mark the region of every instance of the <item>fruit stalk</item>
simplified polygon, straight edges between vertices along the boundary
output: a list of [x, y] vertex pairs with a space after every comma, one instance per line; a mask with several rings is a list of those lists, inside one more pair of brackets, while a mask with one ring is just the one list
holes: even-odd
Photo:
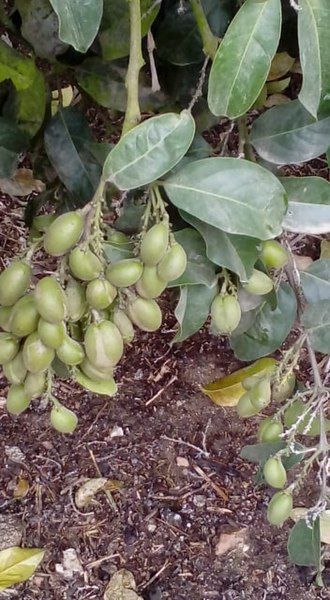
[[141, 45], [141, 11], [140, 0], [129, 0], [130, 10], [130, 49], [129, 62], [126, 79], [127, 97], [127, 103], [125, 116], [122, 133], [123, 135], [135, 127], [139, 123], [141, 116], [139, 101], [139, 73], [144, 64]]

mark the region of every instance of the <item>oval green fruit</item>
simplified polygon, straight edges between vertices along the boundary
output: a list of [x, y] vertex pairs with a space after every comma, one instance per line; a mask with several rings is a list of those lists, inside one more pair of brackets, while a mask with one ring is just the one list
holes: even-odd
[[250, 392], [247, 392], [241, 396], [237, 405], [236, 406], [236, 410], [238, 414], [241, 418], [247, 418], [255, 415], [258, 414], [259, 410], [252, 404], [250, 396]]
[[53, 256], [59, 256], [63, 255], [71, 249], [79, 240], [82, 234], [84, 226], [84, 220], [81, 214], [76, 211], [72, 211], [61, 215], [52, 222], [46, 232], [44, 239], [44, 248], [47, 253]]
[[39, 337], [38, 333], [36, 332], [29, 335], [26, 339], [23, 346], [23, 357], [24, 363], [28, 371], [35, 373], [41, 371], [45, 371], [50, 365], [53, 360], [55, 355], [54, 350], [45, 346]]
[[77, 247], [70, 253], [69, 260], [69, 264], [72, 274], [79, 279], [83, 281], [90, 281], [97, 278], [100, 274], [102, 270], [102, 266], [101, 262], [97, 256], [89, 249], [84, 249]]
[[238, 301], [236, 297], [232, 295], [226, 295], [218, 294], [214, 299], [211, 306], [211, 312], [212, 322], [216, 329], [221, 334], [231, 334], [237, 327], [241, 318], [241, 309]]
[[124, 311], [120, 309], [116, 308], [113, 313], [113, 321], [117, 328], [118, 328], [125, 343], [130, 343], [133, 339], [135, 334], [134, 332], [134, 328], [131, 321]]
[[156, 266], [164, 256], [168, 246], [169, 238], [169, 228], [168, 223], [162, 222], [152, 226], [147, 232], [142, 239], [140, 249], [140, 257], [143, 263], [148, 266]]
[[282, 422], [276, 419], [270, 417], [265, 419], [260, 423], [258, 433], [258, 438], [260, 442], [272, 442], [280, 440], [280, 436], [283, 431], [283, 427]]
[[6, 403], [6, 407], [9, 413], [14, 415], [18, 415], [25, 411], [28, 407], [31, 400], [26, 393], [23, 385], [11, 385], [8, 392]]
[[141, 277], [136, 284], [136, 289], [139, 295], [144, 298], [151, 299], [160, 296], [166, 287], [167, 284], [158, 277], [157, 267], [151, 267], [145, 266], [142, 273]]
[[38, 334], [41, 340], [46, 346], [50, 348], [55, 349], [59, 348], [63, 342], [66, 334], [66, 328], [64, 322], [54, 323], [50, 323], [41, 318], [38, 324]]
[[18, 385], [24, 382], [26, 375], [27, 371], [23, 359], [23, 355], [21, 351], [16, 354], [13, 360], [3, 366], [3, 371], [8, 381], [12, 384]]
[[53, 215], [45, 214], [46, 215], [42, 215], [36, 216], [33, 220], [33, 227], [37, 230], [42, 233], [46, 232], [49, 228], [50, 225], [55, 221], [56, 217], [57, 216]]
[[271, 389], [270, 382], [269, 378], [263, 378], [251, 388], [250, 392], [250, 396], [251, 402], [258, 410], [262, 410], [270, 403], [271, 397]]
[[0, 332], [0, 364], [4, 365], [12, 360], [16, 355], [19, 349], [19, 342], [17, 338], [6, 332]]
[[113, 301], [117, 295], [117, 290], [115, 286], [111, 284], [108, 280], [104, 279], [96, 279], [87, 284], [86, 294], [86, 298], [89, 305], [96, 310], [102, 310], [107, 308]]
[[85, 354], [82, 345], [78, 342], [74, 340], [67, 335], [65, 335], [64, 339], [61, 345], [58, 347], [56, 352], [59, 359], [65, 364], [70, 366], [74, 366], [79, 364], [83, 361]]
[[129, 246], [131, 243], [130, 239], [127, 235], [120, 231], [114, 230], [113, 229], [108, 237], [107, 241], [113, 245], [116, 245], [121, 247], [125, 246]]
[[2, 306], [4, 307], [0, 307], [0, 328], [6, 332], [10, 332], [10, 318], [12, 307], [6, 307]]
[[113, 368], [109, 368], [105, 370], [101, 370], [96, 367], [86, 358], [85, 358], [80, 366], [81, 371], [89, 378], [94, 381], [98, 381], [109, 380], [113, 378]]
[[34, 291], [34, 298], [39, 313], [43, 319], [51, 323], [58, 323], [64, 320], [66, 316], [66, 297], [62, 288], [58, 281], [53, 276], [47, 276], [38, 281]]
[[106, 270], [106, 277], [109, 282], [113, 285], [117, 287], [128, 287], [135, 284], [140, 278], [142, 274], [143, 268], [142, 262], [138, 259], [125, 259], [109, 265]]
[[277, 526], [282, 526], [283, 524], [291, 514], [293, 507], [293, 501], [292, 496], [289, 492], [285, 491], [281, 491], [276, 493], [275, 493], [268, 505], [267, 514], [267, 519], [270, 524]]
[[132, 302], [128, 304], [128, 314], [132, 322], [143, 331], [152, 332], [158, 330], [162, 323], [162, 312], [156, 301], [151, 299], [137, 298]]
[[75, 376], [77, 382], [83, 387], [89, 391], [93, 392], [93, 393], [107, 396], [112, 397], [117, 391], [117, 386], [113, 378], [109, 380], [97, 381], [91, 379], [79, 370], [77, 370]]
[[273, 287], [273, 283], [269, 276], [261, 271], [257, 270], [258, 269], [253, 269], [253, 273], [248, 282], [243, 284], [244, 289], [250, 293], [256, 295], [264, 295], [272, 291]]
[[73, 433], [76, 428], [78, 423], [78, 419], [75, 413], [62, 405], [58, 403], [53, 407], [50, 414], [50, 420], [53, 427], [59, 432], [64, 434], [68, 434]]
[[248, 391], [252, 389], [260, 380], [260, 375], [251, 375], [253, 376], [246, 377], [242, 382], [242, 386]]
[[288, 254], [284, 247], [278, 242], [274, 240], [267, 240], [262, 243], [261, 259], [267, 268], [283, 268], [288, 261]]
[[12, 309], [10, 317], [10, 326], [11, 332], [19, 337], [25, 337], [37, 329], [39, 318], [38, 310], [33, 295], [29, 294], [19, 299], [15, 304]]
[[187, 264], [187, 256], [185, 251], [183, 247], [179, 244], [175, 243], [165, 254], [158, 264], [157, 269], [159, 278], [165, 282], [175, 281], [177, 279], [185, 272]]
[[16, 303], [29, 287], [31, 278], [31, 269], [29, 265], [22, 261], [15, 261], [0, 274], [0, 304], [4, 306], [11, 306]]
[[85, 349], [87, 357], [92, 364], [99, 369], [104, 370], [108, 369], [116, 365], [119, 361], [123, 353], [123, 340], [119, 330], [112, 322], [104, 320], [99, 323], [92, 323], [87, 329], [85, 335]]
[[283, 376], [283, 378], [279, 381], [275, 381], [272, 386], [272, 398], [274, 402], [279, 403], [283, 402], [292, 396], [295, 388], [296, 380], [294, 373], [290, 372]]
[[45, 372], [37, 372], [35, 373], [28, 373], [25, 379], [24, 384], [24, 388], [26, 393], [29, 398], [33, 399], [39, 397], [44, 394], [46, 383], [46, 376]]
[[66, 297], [67, 299], [66, 303], [68, 315], [68, 319], [72, 322], [76, 322], [80, 320], [86, 311], [87, 305], [86, 299], [85, 290], [81, 283], [70, 277], [65, 290]]
[[287, 475], [284, 467], [280, 458], [276, 457], [270, 457], [266, 462], [263, 468], [263, 474], [266, 481], [269, 485], [275, 488], [282, 488], [286, 485], [287, 479]]

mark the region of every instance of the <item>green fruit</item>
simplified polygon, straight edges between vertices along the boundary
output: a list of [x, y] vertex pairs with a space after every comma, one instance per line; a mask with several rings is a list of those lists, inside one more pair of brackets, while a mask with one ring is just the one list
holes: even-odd
[[159, 297], [166, 287], [167, 284], [158, 277], [157, 271], [157, 267], [151, 267], [145, 266], [141, 277], [136, 284], [136, 289], [139, 295], [147, 299]]
[[113, 367], [106, 370], [102, 370], [95, 367], [86, 357], [81, 364], [80, 368], [87, 377], [94, 381], [105, 380], [109, 380], [113, 378]]
[[218, 294], [214, 299], [211, 306], [211, 313], [212, 321], [217, 331], [221, 334], [231, 334], [237, 327], [241, 318], [241, 309], [238, 301], [235, 296]]
[[45, 214], [46, 215], [41, 215], [37, 216], [33, 219], [33, 223], [32, 226], [38, 231], [43, 233], [47, 231], [48, 230], [50, 225], [55, 221], [56, 217], [55, 215], [51, 215]]
[[86, 354], [90, 362], [96, 367], [101, 370], [106, 370], [116, 365], [119, 361], [123, 353], [123, 340], [119, 330], [112, 322], [104, 320], [99, 323], [92, 323], [87, 329], [85, 335], [85, 348]]
[[270, 457], [266, 462], [263, 469], [263, 474], [266, 481], [269, 485], [275, 488], [283, 488], [287, 481], [287, 475], [284, 467], [280, 458], [274, 457]]
[[65, 335], [64, 339], [61, 345], [56, 352], [59, 359], [65, 364], [70, 366], [74, 366], [79, 364], [83, 361], [85, 354], [82, 345], [78, 342], [74, 340], [67, 335]]
[[23, 262], [18, 261], [14, 261], [11, 265], [2, 272], [0, 276], [0, 304], [4, 306], [11, 306], [16, 303], [19, 298], [24, 294], [30, 285], [31, 273], [31, 269], [29, 265]]
[[27, 371], [23, 359], [23, 355], [21, 351], [16, 354], [13, 360], [3, 366], [3, 371], [8, 381], [12, 384], [18, 385], [23, 382], [26, 376]]
[[82, 234], [84, 226], [84, 219], [77, 211], [71, 211], [56, 218], [50, 225], [44, 237], [44, 248], [47, 253], [53, 256], [61, 256], [68, 252], [79, 240]]
[[72, 274], [79, 279], [83, 281], [90, 281], [97, 278], [100, 274], [102, 270], [102, 265], [99, 259], [91, 250], [87, 249], [85, 250], [79, 247], [77, 247], [70, 253], [69, 258], [69, 264]]
[[245, 389], [249, 391], [250, 390], [260, 381], [260, 375], [254, 375], [247, 377], [242, 381], [242, 385], [244, 388]]
[[67, 300], [66, 302], [68, 315], [68, 319], [72, 322], [76, 322], [80, 320], [84, 314], [86, 310], [87, 306], [85, 291], [83, 287], [79, 282], [72, 278], [70, 278], [65, 291]]
[[282, 526], [287, 519], [290, 515], [293, 508], [293, 501], [292, 496], [289, 492], [285, 491], [281, 491], [276, 493], [275, 493], [268, 505], [267, 514], [267, 519], [270, 524], [277, 526]]
[[261, 259], [267, 268], [283, 268], [288, 260], [288, 254], [281, 244], [274, 240], [269, 240], [262, 242]]
[[273, 287], [273, 283], [271, 279], [267, 275], [261, 271], [254, 269], [252, 275], [247, 283], [243, 284], [244, 289], [250, 293], [256, 295], [264, 295], [272, 291]]
[[140, 248], [140, 256], [143, 263], [148, 266], [156, 266], [164, 256], [168, 246], [169, 236], [169, 228], [167, 223], [161, 222], [151, 227], [143, 237]]
[[8, 333], [2, 332], [0, 334], [0, 364], [4, 365], [12, 360], [16, 355], [19, 349], [19, 340]]
[[66, 334], [66, 328], [64, 322], [56, 323], [50, 323], [41, 318], [38, 325], [38, 334], [42, 342], [48, 347], [54, 349], [58, 349], [63, 342]]
[[258, 433], [258, 438], [260, 442], [271, 442], [280, 440], [280, 436], [283, 431], [283, 424], [278, 420], [270, 417], [265, 419], [260, 423]]
[[38, 333], [35, 332], [29, 335], [26, 339], [23, 346], [23, 357], [24, 363], [28, 371], [35, 373], [41, 371], [45, 371], [50, 365], [53, 360], [55, 355], [54, 350], [45, 346], [39, 337]]
[[120, 309], [116, 308], [113, 314], [113, 322], [119, 330], [123, 339], [124, 343], [129, 343], [133, 340], [134, 336], [134, 329], [131, 321], [124, 311]]
[[39, 315], [33, 294], [24, 296], [17, 301], [12, 309], [10, 317], [10, 326], [11, 332], [19, 337], [25, 337], [37, 329], [39, 319]]
[[9, 413], [14, 415], [18, 415], [25, 411], [28, 407], [31, 400], [26, 393], [23, 385], [11, 385], [8, 392], [6, 403], [6, 407]]
[[109, 265], [106, 270], [106, 277], [109, 282], [113, 285], [117, 287], [128, 287], [135, 284], [140, 278], [142, 274], [143, 269], [143, 265], [139, 259], [125, 259]]
[[43, 372], [38, 372], [34, 373], [28, 373], [25, 380], [24, 384], [24, 388], [27, 395], [31, 399], [39, 397], [44, 393], [46, 384], [46, 374]]
[[250, 396], [250, 392], [247, 392], [241, 396], [237, 405], [236, 406], [236, 410], [238, 414], [241, 418], [247, 418], [255, 415], [258, 414], [259, 410], [252, 404]]
[[87, 301], [92, 308], [99, 310], [106, 309], [113, 301], [117, 295], [117, 289], [108, 281], [104, 279], [95, 279], [87, 285], [86, 293], [86, 297]]
[[177, 279], [185, 272], [187, 264], [187, 256], [185, 251], [183, 247], [179, 244], [175, 243], [165, 254], [159, 263], [157, 267], [158, 274], [159, 278], [165, 282], [173, 281]]
[[109, 379], [111, 380], [96, 381], [88, 377], [78, 369], [75, 374], [76, 381], [83, 387], [88, 390], [96, 394], [103, 395], [110, 397], [114, 395], [117, 391], [117, 386], [113, 378]]
[[270, 380], [267, 378], [263, 378], [249, 391], [251, 402], [254, 407], [260, 410], [264, 409], [270, 402], [271, 398], [271, 391]]
[[120, 231], [112, 230], [112, 231], [108, 237], [108, 242], [112, 244], [113, 245], [121, 246], [121, 247], [125, 246], [129, 246], [131, 243], [130, 238], [122, 232]]
[[58, 281], [53, 276], [48, 276], [39, 280], [35, 288], [34, 295], [37, 308], [42, 318], [51, 323], [58, 323], [64, 320], [66, 316], [66, 297], [62, 288]]
[[68, 409], [62, 405], [58, 403], [53, 407], [50, 414], [50, 420], [53, 427], [59, 432], [64, 434], [68, 434], [72, 433], [76, 428], [78, 423], [78, 419], [74, 412]]
[[137, 298], [128, 305], [128, 314], [132, 322], [143, 331], [153, 332], [159, 329], [162, 323], [162, 312], [156, 301], [151, 299]]
[[281, 380], [273, 383], [272, 390], [272, 398], [275, 403], [280, 403], [286, 400], [291, 397], [295, 389], [296, 379], [294, 373], [290, 372], [285, 374]]
[[12, 307], [7, 306], [9, 307], [0, 307], [0, 328], [6, 332], [10, 332], [10, 318]]

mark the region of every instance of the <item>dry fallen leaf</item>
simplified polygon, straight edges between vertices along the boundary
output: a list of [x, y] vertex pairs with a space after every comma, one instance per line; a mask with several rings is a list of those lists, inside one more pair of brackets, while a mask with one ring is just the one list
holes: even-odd
[[27, 494], [29, 490], [29, 483], [25, 478], [21, 477], [19, 477], [14, 487], [13, 492], [13, 497], [17, 499], [19, 499], [24, 498]]
[[105, 591], [104, 596], [104, 600], [143, 600], [141, 596], [136, 593], [136, 584], [132, 573], [124, 569], [122, 569], [115, 573], [111, 579]]
[[27, 580], [31, 577], [42, 560], [44, 555], [44, 550], [34, 548], [32, 549], [25, 549], [18, 547], [12, 547], [0, 552], [0, 590], [2, 590]]
[[[330, 510], [325, 510], [320, 516], [320, 534], [321, 542], [328, 544], [330, 544]], [[291, 519], [296, 522], [305, 517], [308, 511], [308, 509], [304, 507], [297, 507], [292, 510], [290, 515]]]
[[106, 478], [100, 477], [87, 480], [82, 486], [80, 486], [75, 495], [75, 503], [78, 508], [82, 508], [88, 506], [91, 502], [96, 494], [101, 491], [105, 492], [106, 491], [117, 491], [123, 488], [123, 484], [116, 480], [110, 480]]
[[40, 193], [45, 190], [45, 184], [40, 180], [33, 178], [33, 171], [29, 169], [23, 168], [19, 168], [11, 178], [0, 178], [0, 189], [2, 192], [12, 196], [26, 196], [30, 194], [34, 191]]
[[221, 556], [225, 554], [231, 550], [241, 548], [239, 549], [245, 550], [247, 536], [248, 534], [248, 528], [244, 528], [228, 534], [223, 532], [220, 536], [220, 539], [216, 546], [215, 552], [217, 556]]

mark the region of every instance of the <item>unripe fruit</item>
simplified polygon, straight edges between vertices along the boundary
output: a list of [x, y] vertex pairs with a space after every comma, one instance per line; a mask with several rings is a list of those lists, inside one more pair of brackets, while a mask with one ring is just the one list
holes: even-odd
[[46, 370], [50, 365], [54, 358], [55, 354], [53, 349], [46, 347], [40, 339], [36, 332], [29, 335], [26, 339], [24, 343], [23, 350], [23, 357], [24, 363], [28, 371], [34, 373]]
[[245, 389], [249, 391], [250, 390], [260, 381], [260, 375], [253, 375], [247, 377], [242, 381], [242, 385], [244, 388]]
[[38, 372], [36, 373], [28, 373], [25, 380], [24, 384], [24, 388], [26, 393], [29, 398], [33, 399], [39, 397], [44, 393], [46, 384], [46, 374], [43, 372]]
[[96, 394], [104, 395], [110, 397], [117, 393], [117, 386], [113, 378], [106, 380], [96, 381], [88, 377], [82, 372], [78, 369], [75, 374], [75, 378], [78, 383], [87, 390], [92, 392]]
[[2, 272], [0, 276], [0, 304], [4, 306], [11, 306], [16, 303], [19, 298], [24, 294], [30, 285], [31, 273], [31, 269], [29, 265], [24, 262], [18, 261], [14, 261], [11, 265]]
[[70, 254], [69, 259], [69, 264], [72, 274], [79, 279], [83, 281], [90, 281], [97, 278], [100, 274], [102, 270], [102, 265], [99, 259], [92, 251], [88, 249], [84, 250], [80, 247], [76, 247]]
[[68, 315], [68, 319], [72, 322], [76, 322], [80, 320], [84, 314], [87, 306], [85, 291], [83, 287], [79, 282], [72, 278], [70, 278], [66, 287], [65, 293], [67, 300], [66, 302]]
[[106, 270], [106, 277], [109, 282], [113, 285], [117, 287], [128, 287], [135, 284], [140, 278], [142, 274], [143, 268], [142, 262], [138, 259], [125, 259], [109, 265]]
[[66, 316], [66, 297], [62, 288], [58, 281], [53, 276], [48, 276], [39, 280], [35, 288], [34, 295], [37, 308], [42, 318], [51, 323], [58, 323], [64, 320]]
[[165, 282], [173, 281], [179, 278], [183, 274], [186, 269], [187, 263], [187, 256], [185, 251], [183, 247], [179, 244], [175, 243], [165, 254], [159, 263], [157, 267], [158, 274], [159, 278]]
[[50, 415], [50, 420], [52, 425], [58, 432], [66, 434], [72, 433], [76, 428], [78, 423], [78, 419], [74, 412], [68, 409], [62, 405], [58, 403], [52, 409]]
[[2, 306], [4, 307], [0, 307], [0, 328], [6, 332], [10, 332], [10, 318], [12, 307], [6, 307]]
[[159, 278], [157, 271], [157, 267], [151, 267], [145, 266], [143, 270], [142, 276], [136, 284], [136, 289], [139, 295], [147, 299], [159, 297], [166, 287], [166, 283]]
[[272, 398], [275, 403], [280, 403], [288, 399], [292, 395], [295, 388], [296, 380], [295, 374], [291, 372], [286, 374], [285, 374], [281, 380], [277, 382], [273, 383], [272, 390]]
[[259, 410], [252, 404], [250, 396], [250, 392], [247, 392], [241, 396], [237, 405], [236, 406], [236, 410], [238, 414], [241, 418], [247, 418], [255, 415], [258, 414]]
[[284, 467], [280, 458], [276, 457], [270, 457], [266, 462], [263, 469], [263, 474], [266, 481], [269, 485], [275, 488], [283, 488], [287, 481], [287, 475]]
[[56, 218], [49, 227], [45, 235], [44, 244], [45, 251], [52, 256], [59, 256], [63, 255], [71, 249], [79, 240], [82, 234], [84, 226], [84, 219], [77, 211], [71, 211]]
[[33, 227], [38, 230], [38, 231], [43, 233], [47, 231], [48, 230], [50, 225], [55, 221], [56, 217], [55, 215], [51, 215], [45, 214], [46, 215], [42, 215], [36, 216], [33, 220]]
[[134, 329], [131, 321], [124, 311], [120, 309], [116, 308], [113, 314], [113, 322], [119, 330], [123, 339], [124, 343], [129, 343], [133, 340], [134, 336]]
[[156, 301], [151, 299], [138, 298], [128, 305], [128, 314], [132, 322], [143, 331], [152, 332], [160, 328], [162, 321], [162, 312]]
[[81, 371], [89, 378], [94, 381], [105, 380], [109, 380], [113, 378], [113, 367], [106, 370], [102, 370], [95, 367], [86, 357], [80, 365]]
[[289, 492], [285, 491], [281, 491], [276, 493], [275, 493], [268, 505], [267, 514], [267, 519], [270, 524], [277, 526], [282, 526], [287, 519], [290, 515], [293, 508], [293, 501], [292, 496]]
[[10, 317], [10, 326], [11, 332], [19, 337], [25, 337], [35, 331], [38, 325], [39, 315], [33, 295], [26, 295], [19, 299], [15, 304], [12, 309]]
[[64, 339], [61, 345], [56, 352], [59, 359], [65, 364], [70, 366], [74, 366], [79, 364], [83, 361], [85, 354], [82, 345], [78, 342], [74, 340], [67, 335], [65, 335]]
[[104, 279], [95, 279], [87, 285], [86, 293], [86, 297], [87, 301], [92, 308], [99, 310], [106, 309], [113, 301], [117, 295], [117, 289], [108, 281]]
[[288, 260], [288, 254], [281, 244], [274, 240], [269, 240], [262, 242], [261, 259], [267, 268], [280, 268], [284, 267]]
[[113, 230], [109, 236], [107, 241], [113, 245], [117, 245], [122, 247], [125, 246], [130, 245], [130, 241], [129, 237], [122, 232], [120, 231]]
[[258, 437], [259, 441], [264, 443], [269, 442], [280, 441], [280, 436], [283, 431], [283, 426], [281, 421], [269, 417], [265, 419], [260, 423], [258, 433]]
[[140, 256], [143, 263], [148, 266], [156, 266], [164, 256], [168, 246], [169, 234], [169, 228], [167, 223], [162, 222], [152, 226], [143, 237], [140, 248]]
[[0, 334], [0, 364], [4, 365], [12, 360], [16, 355], [18, 351], [19, 347], [19, 340], [8, 333], [2, 332]]
[[243, 284], [244, 289], [250, 293], [256, 295], [264, 295], [270, 292], [273, 288], [273, 283], [271, 279], [266, 274], [261, 271], [254, 269], [252, 275], [247, 283]]
[[16, 355], [12, 361], [3, 366], [3, 371], [8, 381], [12, 384], [18, 385], [22, 383], [26, 376], [27, 371], [23, 360], [23, 356], [21, 351], [16, 354]]
[[99, 369], [106, 370], [116, 365], [119, 361], [123, 353], [123, 340], [119, 330], [112, 322], [103, 320], [99, 323], [92, 323], [87, 329], [85, 335], [85, 349], [87, 357], [92, 364]]
[[18, 415], [25, 411], [28, 407], [30, 403], [31, 399], [27, 395], [24, 389], [24, 385], [11, 385], [8, 392], [6, 403], [6, 407], [9, 413], [14, 415]]
[[249, 391], [251, 402], [259, 411], [263, 409], [270, 403], [271, 397], [271, 391], [270, 380], [267, 378], [263, 378]]
[[241, 309], [238, 301], [236, 297], [231, 295], [224, 295], [218, 294], [214, 299], [211, 306], [211, 312], [212, 322], [220, 334], [231, 334], [237, 327], [241, 318]]
[[50, 348], [55, 349], [59, 348], [63, 342], [66, 334], [66, 328], [64, 322], [56, 323], [50, 323], [41, 318], [38, 324], [38, 334], [41, 340], [46, 346]]

